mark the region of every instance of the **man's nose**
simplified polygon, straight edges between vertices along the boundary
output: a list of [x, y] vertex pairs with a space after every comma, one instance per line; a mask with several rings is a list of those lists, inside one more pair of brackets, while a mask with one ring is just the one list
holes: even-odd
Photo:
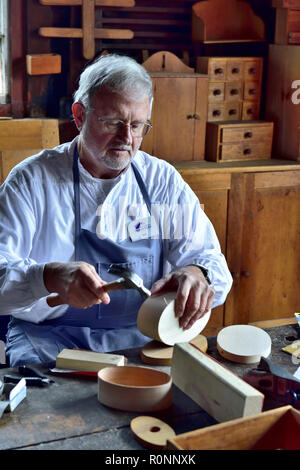
[[126, 143], [127, 145], [132, 144], [133, 139], [132, 135], [131, 128], [130, 124], [126, 124], [124, 123], [121, 128], [119, 134], [120, 138], [122, 135], [122, 141]]

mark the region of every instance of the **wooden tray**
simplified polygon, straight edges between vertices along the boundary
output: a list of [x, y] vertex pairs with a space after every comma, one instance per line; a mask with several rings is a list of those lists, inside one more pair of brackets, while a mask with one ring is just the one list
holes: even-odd
[[173, 449], [190, 450], [273, 450], [277, 449], [288, 450], [300, 450], [300, 412], [290, 406], [286, 406], [258, 414], [233, 420], [179, 435], [169, 440], [167, 446], [169, 450]]

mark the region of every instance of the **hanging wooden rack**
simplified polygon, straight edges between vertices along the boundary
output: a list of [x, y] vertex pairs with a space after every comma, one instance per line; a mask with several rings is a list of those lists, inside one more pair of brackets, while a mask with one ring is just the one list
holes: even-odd
[[76, 38], [82, 38], [83, 42], [82, 49], [83, 57], [87, 59], [92, 59], [95, 55], [95, 39], [132, 39], [134, 35], [133, 31], [127, 29], [95, 28], [95, 7], [132, 7], [136, 4], [134, 0], [40, 0], [41, 5], [54, 6], [82, 6], [82, 28], [41, 27], [39, 29], [40, 36], [47, 37]]

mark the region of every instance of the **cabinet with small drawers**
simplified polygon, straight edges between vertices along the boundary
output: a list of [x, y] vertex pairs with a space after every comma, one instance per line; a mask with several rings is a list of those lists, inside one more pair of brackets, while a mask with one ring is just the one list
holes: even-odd
[[273, 122], [257, 121], [241, 121], [237, 122], [229, 121], [223, 121], [221, 122], [208, 122], [206, 136], [206, 160], [218, 162], [229, 161], [259, 159], [266, 159], [271, 157], [273, 134]]
[[259, 57], [197, 57], [196, 72], [208, 75], [209, 85], [207, 119], [208, 121], [249, 120], [257, 120], [260, 116], [261, 91], [263, 64], [263, 59]]

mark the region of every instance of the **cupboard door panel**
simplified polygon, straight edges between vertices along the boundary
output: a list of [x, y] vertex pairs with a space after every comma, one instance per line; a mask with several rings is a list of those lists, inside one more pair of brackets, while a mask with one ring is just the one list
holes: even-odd
[[283, 172], [275, 173], [251, 175], [246, 175], [246, 190], [247, 198], [245, 208], [239, 289], [238, 315], [241, 322], [251, 322], [263, 320], [290, 317], [299, 309], [300, 301], [299, 287], [300, 277], [300, 240], [300, 180], [298, 172]]

